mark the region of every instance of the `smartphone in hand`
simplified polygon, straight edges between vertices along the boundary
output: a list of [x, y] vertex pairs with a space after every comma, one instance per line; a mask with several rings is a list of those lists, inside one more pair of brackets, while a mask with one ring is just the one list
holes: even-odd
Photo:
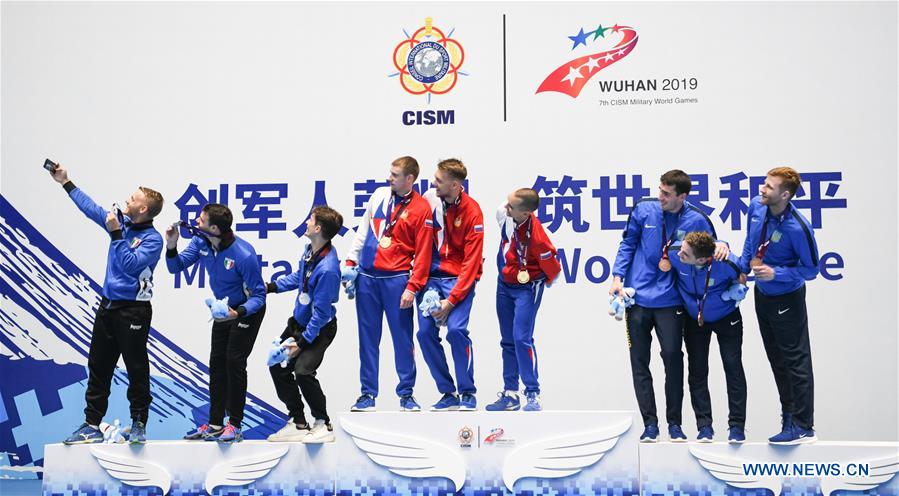
[[43, 166], [45, 169], [52, 173], [55, 172], [59, 165], [53, 162], [49, 159], [45, 159]]

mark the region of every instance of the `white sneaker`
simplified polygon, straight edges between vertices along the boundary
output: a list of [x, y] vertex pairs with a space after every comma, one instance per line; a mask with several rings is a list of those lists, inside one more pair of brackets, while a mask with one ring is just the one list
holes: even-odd
[[301, 428], [295, 423], [289, 420], [286, 425], [278, 431], [268, 436], [267, 440], [270, 442], [302, 442], [305, 436], [310, 432], [308, 424], [303, 428]]
[[314, 423], [310, 431], [303, 438], [301, 442], [311, 444], [328, 443], [336, 441], [332, 426], [321, 419], [317, 419]]

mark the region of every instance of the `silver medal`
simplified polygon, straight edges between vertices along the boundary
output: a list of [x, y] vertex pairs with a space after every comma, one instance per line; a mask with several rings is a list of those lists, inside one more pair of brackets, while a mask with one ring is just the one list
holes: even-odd
[[304, 292], [299, 295], [299, 296], [298, 300], [301, 305], [308, 305], [311, 301], [311, 299], [308, 293]]

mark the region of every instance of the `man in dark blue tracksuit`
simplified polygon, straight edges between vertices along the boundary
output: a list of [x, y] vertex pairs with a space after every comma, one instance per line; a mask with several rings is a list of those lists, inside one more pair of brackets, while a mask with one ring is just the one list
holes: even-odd
[[[166, 230], [166, 264], [170, 273], [174, 274], [200, 262], [209, 275], [210, 286], [216, 299], [228, 298], [229, 314], [213, 323], [211, 335], [210, 372], [210, 405], [208, 422], [184, 437], [190, 440], [217, 440], [221, 442], [240, 442], [242, 438], [241, 425], [246, 399], [247, 382], [246, 361], [251, 352], [265, 312], [265, 285], [262, 278], [260, 263], [254, 248], [246, 241], [235, 236], [231, 228], [233, 216], [228, 206], [211, 203], [204, 207], [197, 221], [197, 228], [187, 248], [179, 254], [177, 250], [179, 228], [173, 225]], [[223, 424], [226, 410], [229, 416], [228, 425]]]
[[[299, 441], [306, 443], [333, 442], [335, 438], [326, 407], [326, 399], [316, 375], [316, 371], [322, 363], [325, 352], [334, 340], [337, 330], [336, 309], [341, 283], [340, 261], [331, 241], [343, 225], [343, 218], [338, 212], [326, 206], [318, 206], [313, 209], [307, 222], [306, 236], [310, 241], [296, 271], [267, 284], [267, 290], [270, 294], [298, 290], [292, 317], [288, 319], [286, 328], [280, 337], [280, 342], [292, 337], [296, 343], [288, 346], [290, 359], [284, 368], [279, 363], [269, 368], [278, 396], [286, 405], [290, 419], [285, 427], [268, 437], [268, 441], [279, 442]], [[316, 423], [310, 428], [305, 419], [302, 397], [306, 399]]]
[[688, 378], [691, 400], [697, 421], [698, 433], [697, 440], [701, 442], [712, 442], [714, 436], [710, 395], [708, 387], [708, 359], [711, 334], [716, 333], [726, 379], [729, 410], [729, 443], [740, 443], [745, 441], [744, 424], [745, 426], [747, 388], [742, 362], [742, 347], [743, 327], [742, 318], [737, 301], [723, 299], [724, 294], [736, 283], [742, 283], [744, 278], [739, 266], [739, 259], [732, 253], [723, 261], [714, 261], [715, 241], [707, 232], [690, 232], [685, 237], [676, 254], [669, 252], [675, 274], [677, 285], [686, 313], [684, 335], [688, 358]]
[[151, 301], [153, 286], [153, 272], [162, 252], [162, 237], [153, 227], [152, 220], [162, 210], [163, 198], [159, 193], [149, 188], [141, 187], [131, 196], [122, 210], [107, 211], [69, 180], [65, 169], [58, 165], [52, 176], [64, 188], [76, 205], [86, 216], [108, 232], [111, 240], [108, 250], [106, 271], [100, 304], [95, 317], [88, 360], [89, 377], [86, 393], [85, 422], [64, 443], [71, 444], [103, 442], [103, 435], [99, 430], [99, 425], [107, 409], [112, 377], [119, 357], [123, 358], [129, 377], [128, 396], [133, 423], [129, 436], [130, 443], [143, 443], [146, 439], [146, 425], [151, 398], [150, 387], [150, 371], [147, 343], [152, 313]]
[[768, 439], [772, 444], [797, 444], [813, 442], [817, 439], [814, 430], [814, 386], [805, 295], [805, 282], [816, 278], [819, 271], [817, 246], [811, 224], [796, 209], [790, 201], [801, 183], [800, 175], [788, 166], [770, 170], [758, 196], [751, 201], [747, 215], [747, 234], [741, 259], [741, 269], [745, 272], [751, 270], [756, 279], [755, 290], [755, 307], [765, 349], [774, 374], [782, 408], [783, 431]]
[[[688, 231], [702, 231], [716, 234], [708, 216], [685, 200], [691, 188], [691, 179], [681, 170], [673, 170], [661, 175], [658, 198], [641, 200], [633, 208], [627, 222], [613, 268], [613, 280], [609, 295], [618, 294], [625, 286], [636, 289], [636, 304], [627, 310], [626, 319], [634, 387], [645, 428], [641, 438], [641, 442], [655, 442], [658, 438], [658, 421], [651, 373], [649, 368], [651, 337], [651, 331], [654, 327], [660, 343], [665, 373], [666, 418], [669, 425], [669, 436], [674, 441], [686, 441], [681, 426], [683, 391], [683, 307], [676, 289], [668, 252], [671, 244], [682, 239]], [[719, 243], [715, 258], [726, 257], [727, 249], [725, 245]]]

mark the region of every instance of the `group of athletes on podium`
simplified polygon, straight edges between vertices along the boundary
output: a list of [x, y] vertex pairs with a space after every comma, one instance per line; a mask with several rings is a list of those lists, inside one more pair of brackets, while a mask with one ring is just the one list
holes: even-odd
[[[413, 188], [420, 171], [416, 159], [402, 156], [391, 163], [387, 186], [373, 192], [348, 253], [342, 263], [330, 241], [343, 227], [343, 216], [328, 206], [314, 206], [306, 225], [307, 244], [296, 271], [266, 284], [255, 249], [232, 231], [233, 216], [227, 205], [207, 203], [194, 226], [184, 222], [168, 226], [163, 237], [152, 224], [163, 208], [162, 194], [141, 186], [120, 209], [105, 210], [69, 180], [67, 171], [57, 164], [50, 173], [87, 217], [101, 226], [110, 236], [105, 280], [92, 331], [84, 423], [64, 442], [69, 445], [104, 441], [99, 426], [107, 408], [112, 374], [121, 355], [129, 376], [128, 395], [132, 422], [127, 441], [145, 443], [148, 411], [151, 400], [147, 342], [152, 312], [153, 272], [164, 251], [167, 270], [174, 274], [199, 262], [207, 272], [214, 297], [228, 306], [212, 323], [209, 365], [209, 420], [185, 436], [189, 440], [239, 442], [247, 387], [246, 365], [264, 318], [267, 293], [295, 293], [295, 306], [279, 339], [290, 352], [287, 364], [269, 367], [277, 395], [288, 411], [288, 422], [268, 440], [319, 443], [335, 440], [317, 370], [337, 333], [336, 306], [342, 284], [355, 294], [358, 326], [361, 394], [350, 411], [374, 411], [379, 393], [379, 349], [385, 315], [393, 344], [400, 411], [421, 411], [413, 393], [416, 375], [412, 314], [418, 314], [417, 341], [441, 396], [430, 411], [477, 410], [473, 347], [468, 328], [475, 288], [483, 273], [484, 218], [479, 204], [464, 190], [467, 169], [459, 159], [439, 161], [431, 188], [422, 195]], [[661, 176], [658, 197], [637, 202], [629, 216], [613, 269], [612, 297], [633, 288], [635, 302], [626, 312], [627, 335], [635, 393], [644, 424], [641, 442], [654, 442], [660, 437], [649, 361], [652, 329], [659, 340], [665, 373], [666, 418], [670, 440], [682, 442], [683, 342], [689, 357], [688, 380], [700, 441], [712, 441], [714, 435], [708, 386], [708, 358], [711, 334], [717, 334], [727, 384], [730, 442], [744, 442], [746, 383], [741, 360], [743, 317], [734, 301], [721, 298], [735, 284], [746, 284], [746, 275], [755, 276], [755, 311], [782, 405], [782, 430], [768, 442], [794, 444], [814, 441], [812, 371], [805, 300], [805, 281], [817, 277], [817, 250], [811, 226], [790, 202], [801, 184], [797, 171], [781, 166], [769, 171], [758, 197], [753, 198], [748, 210], [747, 235], [740, 257], [731, 252], [727, 243], [717, 239], [711, 220], [686, 199], [692, 184], [686, 173], [674, 169]], [[561, 272], [556, 250], [535, 214], [541, 201], [535, 189], [523, 188], [511, 192], [495, 214], [500, 236], [496, 301], [503, 369], [503, 389], [487, 411], [541, 411], [538, 359], [533, 330], [544, 292]], [[193, 234], [188, 246], [178, 252], [179, 229], [183, 227]], [[441, 337], [443, 326], [454, 366], [451, 374]], [[302, 398], [308, 405], [315, 423], [307, 424]], [[435, 299], [429, 312], [415, 311], [429, 304], [424, 295]]]

